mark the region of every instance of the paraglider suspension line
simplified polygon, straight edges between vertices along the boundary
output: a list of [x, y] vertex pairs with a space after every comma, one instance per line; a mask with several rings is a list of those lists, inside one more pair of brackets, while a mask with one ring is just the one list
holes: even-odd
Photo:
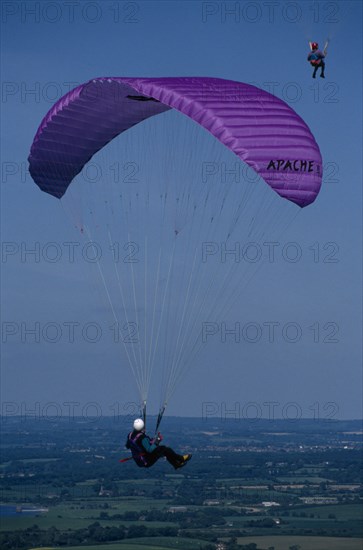
[[158, 416], [155, 430], [155, 434], [159, 433], [158, 432], [158, 430], [166, 408], [166, 402], [160, 409]]
[[142, 409], [141, 414], [141, 416], [144, 422], [145, 427], [146, 425], [146, 400], [145, 402], [144, 400]]

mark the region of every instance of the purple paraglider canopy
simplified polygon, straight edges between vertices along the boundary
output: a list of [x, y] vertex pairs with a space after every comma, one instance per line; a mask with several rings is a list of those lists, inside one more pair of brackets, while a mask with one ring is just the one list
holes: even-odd
[[62, 197], [75, 176], [79, 173], [92, 156], [115, 137], [143, 120], [171, 109], [176, 109], [201, 125], [257, 172], [272, 189], [281, 196], [303, 207], [313, 202], [320, 190], [322, 177], [322, 161], [319, 148], [309, 128], [297, 113], [282, 100], [254, 86], [229, 80], [202, 77], [138, 78], [105, 77], [94, 79], [77, 87], [61, 98], [50, 110], [44, 118], [35, 136], [29, 157], [31, 177], [42, 190], [58, 198]]

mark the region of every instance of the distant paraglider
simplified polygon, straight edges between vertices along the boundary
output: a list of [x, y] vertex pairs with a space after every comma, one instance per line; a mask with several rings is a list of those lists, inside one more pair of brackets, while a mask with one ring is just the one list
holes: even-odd
[[319, 68], [321, 69], [320, 76], [321, 78], [325, 78], [325, 58], [327, 54], [328, 40], [327, 40], [322, 51], [318, 50], [319, 46], [317, 42], [309, 42], [310, 50], [307, 59], [310, 63], [314, 69], [312, 76], [314, 78], [316, 78], [316, 75]]

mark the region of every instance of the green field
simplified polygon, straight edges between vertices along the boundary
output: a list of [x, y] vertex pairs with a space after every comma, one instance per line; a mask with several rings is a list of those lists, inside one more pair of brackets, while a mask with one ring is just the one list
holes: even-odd
[[[91, 523], [97, 521], [103, 526], [122, 523], [123, 525], [136, 524], [145, 524], [145, 522], [131, 522], [108, 519], [104, 520], [99, 518], [100, 513], [107, 511], [110, 516], [117, 514], [121, 514], [127, 511], [138, 511], [164, 508], [167, 504], [165, 500], [161, 500], [138, 497], [119, 498], [113, 500], [109, 497], [105, 502], [101, 499], [89, 499], [83, 505], [79, 502], [74, 502], [64, 503], [50, 507], [49, 512], [33, 517], [22, 515], [18, 515], [6, 518], [6, 521], [1, 521], [0, 531], [5, 531], [19, 529], [25, 529], [36, 524], [42, 529], [47, 529], [53, 526], [60, 530], [86, 528]], [[175, 526], [174, 522], [147, 522], [148, 527]], [[105, 510], [104, 504], [106, 501], [109, 507]]]
[[[100, 545], [84, 546], [85, 545], [79, 546], [67, 547], [67, 550], [114, 550], [120, 547], [121, 545], [123, 543], [117, 543], [115, 544]], [[133, 550], [165, 550], [166, 546], [156, 546], [148, 544], [144, 545], [136, 544], [132, 546]], [[33, 548], [32, 550], [57, 550], [54, 548]]]
[[[114, 550], [120, 547], [121, 543], [114, 544], [101, 545], [83, 546], [85, 545], [79, 546], [67, 547], [67, 550]], [[146, 544], [148, 545], [142, 545], [136, 544], [132, 546], [133, 550], [165, 550], [166, 546], [157, 546]], [[56, 550], [56, 548], [33, 548], [32, 550]]]
[[163, 550], [170, 549], [195, 550], [201, 548], [207, 544], [205, 541], [199, 539], [163, 537], [155, 537], [151, 538], [129, 539], [112, 544], [103, 545], [77, 546], [67, 547], [67, 550], [114, 550], [123, 548], [133, 550]]
[[274, 547], [275, 550], [289, 550], [289, 547], [295, 545], [299, 545], [302, 550], [362, 550], [362, 539], [354, 538], [322, 537], [312, 537], [308, 536], [304, 537], [300, 536], [270, 536], [262, 537], [257, 536], [253, 537], [245, 537], [237, 539], [239, 544], [244, 544], [255, 543], [261, 549], [266, 550], [270, 547]]
[[322, 482], [326, 482], [331, 481], [328, 479], [323, 477], [307, 475], [294, 475], [290, 476], [282, 476], [277, 478], [277, 482], [284, 484], [303, 484], [306, 482], [312, 483], [314, 484], [318, 484]]
[[[324, 537], [275, 536], [257, 537], [239, 537], [238, 544], [244, 544], [255, 543], [261, 549], [266, 550], [270, 547], [274, 547], [275, 550], [288, 550], [291, 545], [299, 545], [302, 550], [362, 550], [362, 539], [354, 538], [346, 538]], [[198, 539], [190, 539], [163, 537], [155, 537], [155, 539], [140, 539], [121, 541], [114, 544], [103, 545], [77, 546], [67, 547], [67, 550], [110, 550], [118, 548], [129, 548], [133, 550], [157, 550], [174, 549], [179, 548], [183, 550], [194, 550], [201, 547], [207, 543]]]
[[303, 508], [303, 511], [307, 514], [313, 513], [314, 515], [318, 515], [322, 519], [328, 519], [329, 515], [334, 514], [338, 520], [356, 520], [361, 521], [363, 516], [363, 503], [359, 504], [354, 504], [320, 505], [319, 506]]

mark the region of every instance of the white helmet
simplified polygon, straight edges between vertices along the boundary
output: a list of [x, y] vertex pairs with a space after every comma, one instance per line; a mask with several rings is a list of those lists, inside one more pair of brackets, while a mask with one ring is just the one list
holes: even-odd
[[136, 418], [133, 424], [133, 426], [134, 430], [138, 431], [142, 431], [143, 430], [145, 426], [144, 421], [140, 418]]

